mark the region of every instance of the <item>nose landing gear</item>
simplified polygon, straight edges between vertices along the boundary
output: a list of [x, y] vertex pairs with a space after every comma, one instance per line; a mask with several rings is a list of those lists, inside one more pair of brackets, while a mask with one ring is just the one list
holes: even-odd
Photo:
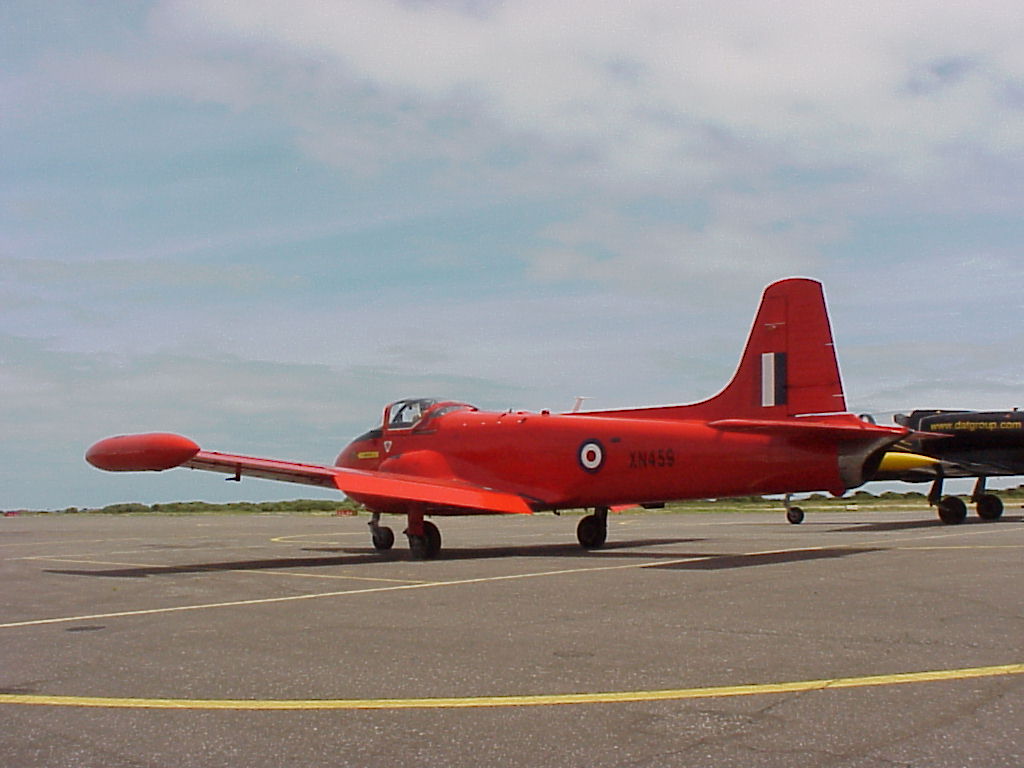
[[786, 510], [786, 518], [789, 523], [795, 525], [801, 524], [804, 520], [805, 516], [804, 512], [800, 507], [792, 505], [790, 502], [791, 496], [787, 493], [784, 499], [784, 503]]
[[374, 512], [368, 525], [371, 530], [371, 535], [373, 546], [379, 551], [386, 551], [392, 548], [395, 540], [394, 533], [391, 528], [379, 525], [380, 516], [380, 512]]
[[593, 514], [587, 515], [580, 520], [577, 527], [577, 537], [581, 546], [586, 549], [599, 549], [605, 544], [607, 533], [607, 523], [608, 507], [597, 507]]

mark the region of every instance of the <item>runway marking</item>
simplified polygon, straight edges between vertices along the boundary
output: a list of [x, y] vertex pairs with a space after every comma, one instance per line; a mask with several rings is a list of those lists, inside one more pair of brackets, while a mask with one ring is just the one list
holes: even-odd
[[[310, 541], [305, 539], [317, 536], [317, 534], [294, 534], [275, 537], [270, 538], [270, 542], [275, 543], [298, 544], [330, 544], [337, 545], [342, 542], [333, 541], [314, 540]], [[365, 531], [359, 531], [357, 532], [341, 532], [329, 534], [332, 537], [362, 537], [366, 535]], [[301, 541], [293, 541], [296, 539], [304, 539]]]
[[987, 545], [981, 544], [976, 545], [940, 545], [930, 546], [926, 545], [893, 547], [894, 550], [906, 550], [941, 551], [945, 550], [996, 549], [1017, 549], [1024, 548], [1024, 544]]
[[[145, 540], [144, 537], [124, 537], [126, 538], [108, 539], [97, 539], [65, 540], [58, 543], [65, 544], [92, 543], [105, 543], [113, 541], [140, 541]], [[40, 541], [27, 541], [23, 542], [0, 542], [0, 547], [29, 546], [38, 545]]]
[[86, 559], [62, 557], [39, 556], [28, 558], [20, 558], [30, 560], [44, 560], [48, 562], [98, 565], [143, 568], [160, 567], [150, 564], [135, 563], [116, 561], [105, 561]]
[[355, 576], [343, 574], [330, 574], [300, 573], [285, 571], [268, 571], [252, 569], [235, 569], [228, 572], [275, 576], [287, 576], [303, 578], [346, 580], [378, 582], [384, 582], [409, 585], [417, 585], [429, 583], [421, 580], [375, 577]]
[[[150, 547], [145, 549], [119, 550], [96, 552], [84, 552], [53, 554], [46, 554], [8, 558], [3, 558], [10, 561], [33, 560], [45, 560], [60, 559], [68, 557], [81, 557], [104, 556], [126, 554], [151, 554], [157, 551], [162, 552], [194, 552], [198, 551], [196, 547], [183, 547], [171, 545], [165, 545], [158, 548]], [[265, 543], [255, 545], [219, 545], [203, 547], [204, 550], [253, 550], [266, 549]]]
[[[249, 606], [416, 589], [456, 586], [585, 573], [671, 566], [702, 561], [714, 556], [710, 554], [647, 562], [587, 567], [443, 581], [430, 581], [369, 588], [208, 603], [49, 618], [0, 623], [0, 630], [74, 622], [223, 608]], [[900, 547], [887, 537], [874, 540], [806, 547], [776, 549], [739, 553], [734, 557], [751, 557], [819, 551], [826, 549], [859, 549], [867, 546], [886, 545], [887, 550]], [[984, 533], [988, 531], [967, 531], [957, 530], [903, 537], [902, 541], [942, 538], [971, 533]]]
[[670, 701], [795, 693], [986, 678], [1024, 674], [1024, 663], [1006, 665], [866, 676], [822, 679], [792, 682], [694, 688], [578, 693], [450, 697], [352, 699], [204, 699], [105, 697], [22, 694], [0, 694], [0, 704], [101, 708], [216, 710], [382, 710], [480, 708], [607, 704], [637, 702]]
[[[288, 576], [295, 577], [396, 583], [405, 584], [417, 584], [426, 583], [421, 580], [357, 576], [342, 574], [307, 574], [276, 570], [270, 571], [247, 568], [226, 569], [219, 572], [252, 574], [264, 576]], [[147, 563], [139, 563], [78, 559], [43, 556], [24, 559], [43, 560], [52, 562], [154, 569], [160, 569], [164, 568], [173, 570], [176, 566]]]
[[358, 589], [219, 602], [122, 611], [106, 613], [19, 621], [0, 624], [0, 629], [6, 629], [83, 621], [210, 609], [268, 604], [405, 590], [455, 586], [592, 572], [619, 570], [694, 562], [707, 559], [701, 556], [672, 560], [547, 571], [442, 581], [435, 581]]

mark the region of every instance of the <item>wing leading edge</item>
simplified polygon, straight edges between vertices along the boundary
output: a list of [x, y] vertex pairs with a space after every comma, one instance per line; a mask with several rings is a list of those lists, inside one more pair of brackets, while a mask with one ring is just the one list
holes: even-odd
[[185, 437], [164, 433], [112, 437], [98, 442], [87, 451], [86, 460], [98, 468], [110, 471], [159, 471], [176, 467], [184, 467], [233, 475], [238, 478], [245, 476], [338, 489], [347, 494], [388, 498], [444, 507], [455, 507], [478, 511], [511, 514], [531, 514], [533, 510], [522, 497], [454, 480], [299, 463], [201, 450], [197, 444]]

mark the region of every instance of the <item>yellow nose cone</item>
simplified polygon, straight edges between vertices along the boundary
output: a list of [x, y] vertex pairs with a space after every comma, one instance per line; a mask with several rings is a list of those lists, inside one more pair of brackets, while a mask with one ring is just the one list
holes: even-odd
[[938, 459], [914, 453], [893, 451], [885, 453], [879, 467], [879, 472], [887, 472], [897, 473], [911, 470], [928, 468], [939, 464]]

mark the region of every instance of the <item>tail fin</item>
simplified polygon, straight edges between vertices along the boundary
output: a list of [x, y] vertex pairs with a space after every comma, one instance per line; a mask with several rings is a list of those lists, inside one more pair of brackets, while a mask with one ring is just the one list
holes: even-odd
[[813, 279], [789, 278], [771, 284], [765, 290], [737, 370], [728, 385], [717, 395], [702, 402], [686, 405], [603, 412], [612, 415], [645, 418], [744, 418], [777, 419], [806, 414], [843, 412], [846, 406], [821, 284]]
[[831, 413], [845, 411], [846, 407], [823, 290], [819, 281], [791, 277], [769, 285], [765, 290], [738, 368], [731, 381], [721, 393], [697, 406], [710, 411], [711, 415], [726, 414], [745, 417], [774, 418], [814, 413]]

